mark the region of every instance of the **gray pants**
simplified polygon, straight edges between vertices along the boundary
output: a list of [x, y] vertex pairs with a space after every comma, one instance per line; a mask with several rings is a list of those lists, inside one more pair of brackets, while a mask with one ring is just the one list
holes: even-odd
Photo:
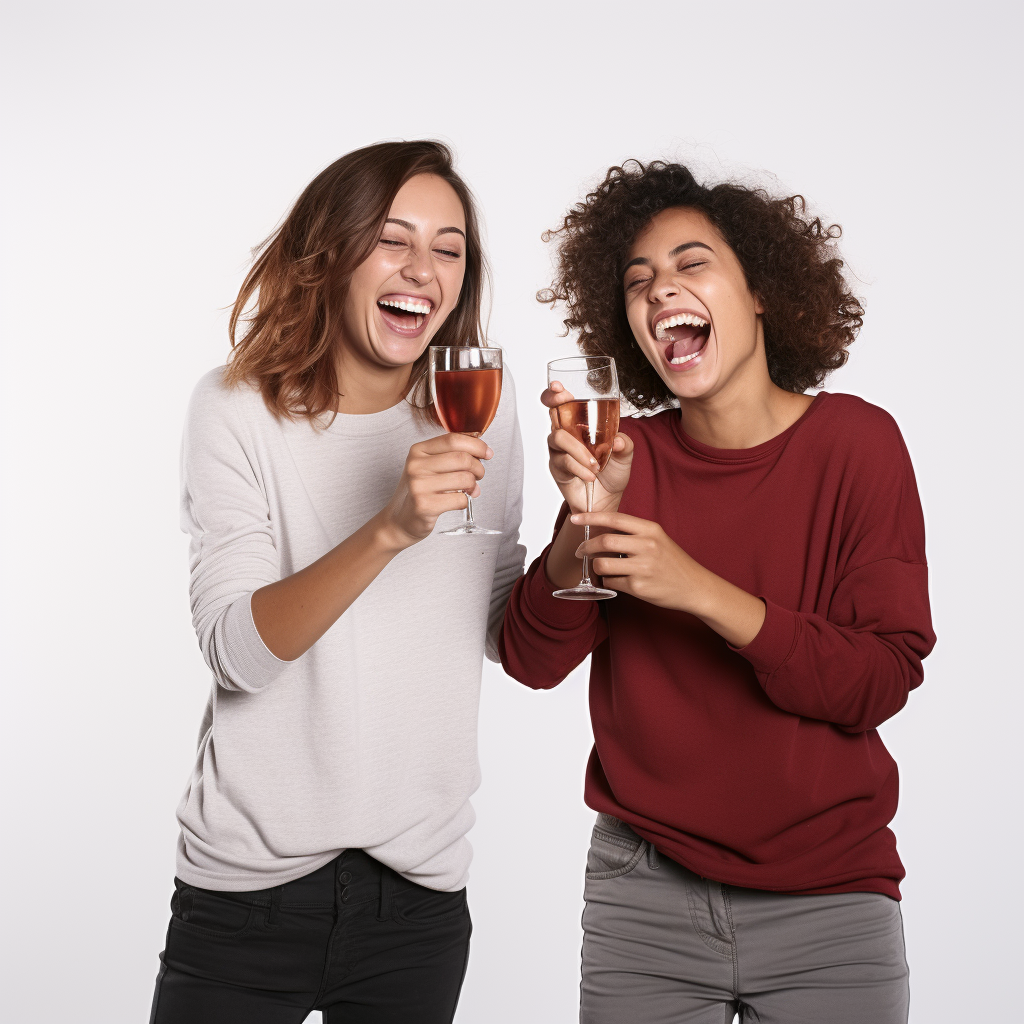
[[908, 972], [899, 904], [882, 894], [793, 895], [746, 889], [708, 881], [661, 855], [618, 819], [601, 814], [594, 829], [586, 876], [581, 996], [581, 1024], [729, 1024], [738, 1012], [742, 1021], [763, 1024], [906, 1024], [909, 1008]]

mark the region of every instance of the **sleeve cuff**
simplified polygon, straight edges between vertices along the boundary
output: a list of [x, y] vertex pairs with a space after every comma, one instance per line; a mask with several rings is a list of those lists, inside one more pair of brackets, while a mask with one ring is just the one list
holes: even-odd
[[223, 648], [221, 658], [221, 666], [232, 682], [241, 689], [252, 692], [261, 689], [274, 680], [290, 662], [279, 659], [268, 649], [256, 629], [252, 615], [250, 593], [242, 596], [231, 604], [225, 613], [222, 622]]
[[798, 613], [782, 608], [759, 594], [766, 607], [765, 619], [758, 633], [750, 643], [743, 648], [730, 647], [745, 658], [762, 678], [769, 676], [783, 666], [792, 654], [800, 631], [800, 619]]

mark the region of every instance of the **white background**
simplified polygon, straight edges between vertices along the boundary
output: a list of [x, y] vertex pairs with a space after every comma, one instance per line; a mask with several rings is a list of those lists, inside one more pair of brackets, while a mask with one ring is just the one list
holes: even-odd
[[[545, 472], [546, 418], [536, 403], [546, 360], [572, 351], [556, 314], [532, 300], [551, 264], [538, 235], [610, 165], [631, 156], [684, 158], [711, 177], [770, 174], [771, 187], [802, 192], [845, 228], [844, 249], [869, 312], [849, 365], [827, 385], [872, 400], [896, 415], [914, 458], [927, 515], [937, 647], [906, 710], [882, 730], [902, 769], [902, 806], [895, 827], [909, 875], [902, 889], [916, 1023], [1009, 1020], [1018, 1001], [1009, 980], [1020, 960], [1019, 635], [1020, 281], [1019, 21], [1010, 4], [605, 3], [431, 4], [179, 3], [31, 3], [7, 14], [3, 304], [3, 669], [2, 1020], [123, 1024], [145, 1021], [167, 918], [175, 838], [174, 809], [186, 780], [209, 679], [189, 623], [185, 540], [177, 525], [177, 453], [183, 414], [194, 381], [227, 356], [226, 317], [249, 257], [312, 176], [346, 150], [386, 138], [440, 137], [453, 143], [483, 209], [495, 280], [491, 334], [517, 377], [528, 458], [524, 535], [532, 559], [546, 540], [558, 500]], [[589, 739], [583, 669], [552, 693], [531, 693], [488, 664], [484, 676], [476, 858], [470, 890], [476, 932], [458, 1022], [562, 1024], [576, 1017], [583, 859], [591, 816], [580, 800]]]

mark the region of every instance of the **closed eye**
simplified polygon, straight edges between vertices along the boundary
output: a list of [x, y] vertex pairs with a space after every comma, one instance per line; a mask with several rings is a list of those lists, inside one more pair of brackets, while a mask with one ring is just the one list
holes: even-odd
[[648, 278], [636, 278], [626, 284], [626, 290], [629, 290], [640, 284], [644, 283], [650, 280], [649, 276]]
[[453, 258], [459, 258], [461, 254], [457, 252], [449, 250], [437, 249], [434, 251], [441, 255]]

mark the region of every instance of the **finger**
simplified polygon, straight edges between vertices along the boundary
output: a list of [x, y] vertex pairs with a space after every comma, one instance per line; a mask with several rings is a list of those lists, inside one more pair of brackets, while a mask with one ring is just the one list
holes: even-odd
[[463, 471], [444, 474], [438, 474], [430, 478], [431, 484], [431, 490], [435, 492], [454, 491], [454, 490], [479, 493], [478, 481], [472, 473]]
[[647, 533], [658, 525], [643, 519], [616, 512], [584, 512], [573, 514], [570, 518], [575, 525], [585, 525], [603, 527], [627, 534], [642, 534]]
[[555, 453], [562, 452], [566, 453], [576, 460], [580, 465], [588, 468], [592, 474], [596, 474], [599, 464], [586, 447], [580, 440], [568, 431], [563, 429], [556, 429], [548, 437], [548, 444], [549, 452]]
[[434, 455], [452, 451], [464, 451], [479, 459], [489, 459], [493, 457], [493, 451], [482, 439], [472, 437], [466, 434], [448, 433], [418, 443], [412, 446], [412, 450], [425, 455]]
[[617, 433], [612, 443], [612, 458], [619, 460], [628, 460], [632, 458], [634, 447], [633, 441], [628, 435], [621, 433]]
[[454, 491], [472, 491], [479, 486], [477, 480], [472, 473], [465, 471], [442, 474], [431, 474], [415, 478], [410, 481], [410, 493], [422, 500], [437, 494]]
[[549, 449], [551, 456], [549, 460], [549, 470], [557, 481], [565, 483], [574, 477], [586, 483], [596, 480], [595, 474], [585, 466], [581, 466], [575, 459], [563, 452], [559, 452]]
[[[446, 494], [437, 495], [422, 507], [421, 514], [435, 517], [449, 511], [465, 510], [468, 506], [467, 495], [463, 492], [453, 492]], [[469, 495], [475, 498], [476, 494]]]
[[631, 562], [636, 560], [622, 559], [614, 557], [599, 556], [590, 560], [594, 573], [607, 578], [626, 580], [633, 574], [630, 570], [637, 571], [637, 567], [631, 567]]
[[603, 554], [607, 554], [615, 556], [627, 556], [639, 554], [643, 543], [643, 539], [630, 534], [604, 533], [580, 544], [575, 553], [577, 558], [582, 558], [585, 554], [589, 557], [597, 557]]
[[573, 394], [564, 388], [560, 382], [553, 381], [545, 391], [541, 394], [540, 399], [543, 405], [550, 408], [554, 408], [558, 406], [575, 400]]
[[480, 460], [463, 451], [452, 451], [424, 457], [416, 460], [410, 468], [410, 472], [416, 474], [438, 474], [461, 471], [472, 472], [477, 479], [482, 479], [486, 471]]

